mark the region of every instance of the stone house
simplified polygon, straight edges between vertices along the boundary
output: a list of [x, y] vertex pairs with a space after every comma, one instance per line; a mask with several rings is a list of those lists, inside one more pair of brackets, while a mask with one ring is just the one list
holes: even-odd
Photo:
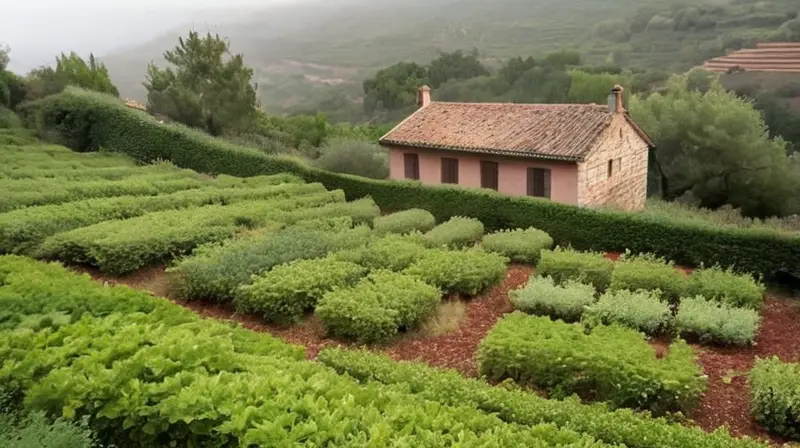
[[520, 104], [431, 102], [430, 88], [423, 86], [418, 93], [418, 110], [382, 137], [379, 143], [390, 150], [390, 178], [395, 179], [414, 179], [426, 184], [452, 184], [493, 189], [505, 194], [545, 198], [562, 203], [586, 207], [611, 206], [627, 210], [644, 208], [646, 198], [649, 151], [655, 147], [652, 141], [629, 116], [623, 106], [623, 89], [619, 85], [612, 88], [608, 105], [586, 104]]

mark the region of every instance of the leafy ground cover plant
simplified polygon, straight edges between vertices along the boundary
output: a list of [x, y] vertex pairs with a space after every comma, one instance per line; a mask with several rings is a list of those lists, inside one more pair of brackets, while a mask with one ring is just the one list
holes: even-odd
[[536, 265], [541, 257], [541, 251], [547, 249], [551, 249], [553, 245], [553, 240], [551, 236], [545, 232], [535, 228], [529, 228], [525, 229], [501, 230], [484, 236], [482, 240], [482, 247], [487, 251], [499, 253], [507, 257], [513, 262], [526, 263]]
[[682, 299], [675, 320], [676, 328], [683, 337], [704, 343], [727, 344], [745, 346], [753, 343], [760, 325], [760, 316], [756, 310], [735, 307], [714, 301], [707, 300], [700, 296]]
[[383, 237], [371, 240], [364, 246], [349, 250], [338, 252], [334, 255], [337, 259], [354, 262], [371, 270], [387, 270], [399, 272], [407, 268], [422, 257], [428, 250], [420, 240], [421, 233], [412, 233], [405, 235], [389, 234]]
[[706, 378], [696, 363], [694, 350], [682, 340], [674, 341], [665, 357], [658, 359], [654, 350], [639, 332], [616, 325], [595, 327], [588, 334], [582, 325], [553, 321], [546, 317], [530, 316], [515, 311], [495, 325], [480, 345], [477, 354], [479, 371], [491, 381], [500, 381], [510, 378], [520, 383], [545, 389], [555, 397], [562, 397], [574, 393], [580, 396], [606, 402], [613, 407], [626, 407], [649, 410], [657, 415], [678, 411], [687, 412], [695, 406], [706, 385]]
[[725, 269], [718, 267], [695, 270], [691, 279], [690, 292], [694, 295], [699, 295], [707, 299], [712, 300], [736, 307], [759, 309], [763, 303], [763, 297], [765, 290], [765, 285], [748, 274], [737, 274], [731, 268]]
[[235, 239], [219, 244], [211, 244], [199, 247], [189, 256], [178, 261], [167, 270], [170, 280], [170, 289], [173, 294], [186, 300], [209, 299], [220, 301], [232, 301], [239, 287], [250, 282], [253, 274], [258, 275], [279, 265], [301, 259], [323, 258], [330, 252], [357, 247], [365, 244], [370, 235], [370, 229], [364, 225], [340, 232], [336, 232], [290, 228], [277, 232]]
[[429, 284], [439, 287], [446, 295], [457, 294], [468, 296], [475, 296], [500, 283], [505, 276], [508, 259], [500, 255], [486, 252], [481, 249], [468, 249], [456, 250], [430, 249], [422, 254], [421, 258], [402, 272], [419, 278]]
[[574, 322], [580, 319], [586, 307], [595, 302], [595, 291], [593, 286], [572, 280], [568, 280], [560, 285], [555, 284], [551, 277], [538, 277], [532, 276], [524, 287], [513, 291], [509, 294], [511, 302], [515, 309], [531, 314], [550, 316], [554, 319], [561, 319], [567, 322]]
[[393, 213], [388, 215], [375, 218], [373, 227], [376, 233], [382, 235], [389, 233], [406, 234], [416, 231], [421, 232], [427, 232], [434, 228], [436, 221], [434, 216], [429, 211], [416, 208]]
[[581, 252], [568, 248], [557, 247], [553, 250], [542, 250], [541, 259], [537, 266], [536, 275], [544, 277], [552, 277], [557, 285], [570, 280], [575, 280], [593, 285], [598, 292], [604, 292], [610, 283], [612, 272], [614, 268], [613, 262], [605, 257], [601, 252]]
[[590, 435], [609, 444], [620, 444], [632, 448], [765, 448], [767, 444], [748, 438], [734, 438], [723, 428], [708, 433], [695, 426], [686, 426], [627, 409], [610, 410], [603, 404], [583, 404], [575, 396], [562, 400], [548, 399], [524, 391], [492, 386], [481, 379], [467, 378], [455, 370], [433, 368], [422, 362], [397, 362], [383, 354], [367, 350], [348, 350], [336, 347], [322, 349], [317, 360], [343, 374], [347, 374], [365, 384], [378, 383], [403, 387], [419, 396], [448, 405], [466, 405], [496, 415], [504, 421], [524, 425], [552, 424]]
[[237, 311], [244, 313], [255, 313], [272, 322], [293, 322], [299, 320], [306, 311], [313, 309], [325, 293], [341, 288], [352, 286], [361, 277], [366, 274], [367, 269], [354, 263], [336, 260], [330, 257], [310, 260], [298, 260], [279, 266], [254, 278], [251, 284], [242, 286], [236, 296], [235, 303]]
[[472, 218], [461, 217], [455, 216], [435, 227], [424, 235], [424, 240], [430, 247], [439, 248], [445, 247], [456, 248], [463, 248], [472, 246], [480, 240], [484, 232], [484, 226], [479, 220]]
[[782, 362], [778, 357], [757, 359], [754, 366], [749, 375], [749, 383], [751, 392], [750, 411], [755, 420], [764, 426], [772, 433], [794, 440], [800, 440], [800, 391], [797, 386], [800, 382], [800, 363], [790, 363]]
[[629, 290], [634, 291], [640, 290], [651, 291], [660, 290], [663, 298], [674, 303], [678, 301], [681, 296], [685, 295], [689, 288], [689, 276], [675, 267], [673, 263], [651, 254], [643, 254], [632, 256], [626, 253], [615, 263], [610, 286], [611, 291]]
[[584, 313], [582, 322], [586, 325], [591, 326], [617, 324], [637, 330], [649, 335], [658, 335], [668, 332], [672, 325], [672, 312], [668, 303], [661, 300], [660, 291], [635, 291], [621, 290], [619, 291], [608, 291], [595, 303], [587, 307]]
[[412, 276], [386, 271], [378, 271], [372, 273], [356, 285], [350, 288], [335, 290], [326, 294], [319, 302], [316, 313], [329, 335], [341, 338], [354, 339], [360, 342], [371, 343], [388, 341], [401, 329], [412, 328], [434, 313], [441, 300], [441, 293], [436, 287], [431, 286]]
[[87, 418], [77, 422], [60, 419], [52, 421], [42, 412], [34, 412], [21, 416], [14, 413], [0, 414], [0, 446], [7, 448], [92, 448], [97, 446], [94, 435], [88, 427]]

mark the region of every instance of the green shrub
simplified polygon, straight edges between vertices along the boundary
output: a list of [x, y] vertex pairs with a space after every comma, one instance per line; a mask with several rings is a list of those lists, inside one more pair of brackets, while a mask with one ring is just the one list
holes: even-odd
[[366, 269], [356, 264], [327, 258], [304, 260], [298, 260], [278, 266], [252, 280], [252, 284], [242, 286], [236, 297], [235, 302], [237, 311], [244, 313], [255, 313], [272, 322], [291, 322], [300, 319], [304, 312], [312, 309], [325, 293], [354, 284], [359, 278], [366, 274]]
[[480, 373], [490, 381], [499, 381], [510, 378], [524, 384], [542, 388], [557, 397], [575, 393], [583, 397], [604, 401], [615, 407], [627, 407], [649, 410], [657, 414], [675, 411], [687, 412], [695, 406], [706, 386], [706, 379], [696, 362], [693, 349], [681, 340], [674, 342], [664, 358], [658, 359], [654, 350], [639, 332], [614, 325], [595, 327], [587, 334], [583, 326], [515, 312], [507, 316], [495, 325], [480, 345], [477, 354]]
[[385, 342], [392, 338], [399, 329], [412, 328], [433, 313], [441, 300], [441, 292], [436, 288], [426, 284], [414, 277], [387, 271], [376, 271], [353, 287], [335, 290], [324, 295], [317, 306], [316, 313], [329, 335], [341, 338], [351, 338], [364, 343]]
[[370, 228], [363, 226], [341, 232], [313, 231], [290, 228], [279, 232], [236, 239], [220, 244], [215, 244], [198, 247], [191, 255], [177, 262], [167, 270], [170, 280], [171, 293], [186, 300], [209, 299], [223, 301], [233, 300], [239, 287], [250, 282], [252, 275], [259, 275], [279, 265], [302, 259], [323, 258], [330, 252], [356, 247], [365, 244], [370, 234]]
[[674, 303], [689, 291], [689, 275], [676, 268], [672, 262], [668, 262], [651, 254], [631, 256], [625, 253], [615, 264], [611, 280], [610, 289], [614, 291], [626, 290], [635, 291], [640, 290], [651, 291], [660, 290], [664, 298]]
[[567, 322], [574, 322], [580, 319], [586, 307], [595, 302], [595, 291], [593, 286], [569, 280], [560, 285], [556, 285], [551, 277], [531, 277], [524, 287], [510, 293], [510, 300], [515, 309], [531, 314], [544, 315], [549, 316], [554, 319], [561, 319]]
[[423, 253], [421, 258], [403, 272], [418, 277], [427, 283], [441, 288], [446, 295], [455, 294], [470, 296], [475, 296], [500, 283], [505, 277], [508, 259], [502, 256], [486, 252], [480, 249], [467, 249], [455, 251], [439, 249], [431, 249]]
[[544, 423], [557, 425], [563, 431], [567, 428], [589, 435], [606, 443], [635, 448], [765, 448], [766, 444], [747, 437], [734, 439], [723, 427], [708, 433], [696, 426], [686, 426], [626, 409], [610, 410], [603, 404], [588, 405], [573, 397], [564, 400], [546, 399], [536, 394], [489, 385], [483, 380], [464, 377], [460, 372], [432, 367], [422, 362], [396, 362], [386, 355], [366, 350], [346, 350], [339, 348], [325, 348], [316, 359], [342, 374], [348, 374], [362, 383], [396, 385], [406, 388], [416, 395], [448, 405], [465, 405], [496, 415], [505, 422], [531, 426]]
[[502, 230], [484, 236], [482, 240], [482, 247], [487, 251], [499, 253], [509, 258], [513, 262], [537, 264], [541, 256], [541, 251], [552, 248], [553, 244], [553, 240], [546, 232], [533, 228], [528, 229]]
[[87, 426], [88, 419], [84, 419], [78, 422], [73, 422], [63, 419], [52, 421], [42, 412], [34, 412], [21, 416], [0, 414], [0, 446], [7, 448], [92, 448], [97, 445], [94, 435]]
[[575, 280], [593, 285], [597, 291], [602, 292], [609, 286], [614, 265], [612, 261], [606, 258], [602, 253], [588, 252], [579, 252], [569, 248], [558, 247], [553, 250], [543, 250], [536, 271], [536, 275], [544, 277], [552, 277], [557, 285], [570, 280]]
[[670, 330], [672, 322], [672, 314], [669, 304], [661, 300], [659, 291], [635, 291], [621, 290], [619, 291], [608, 291], [594, 304], [587, 307], [583, 315], [583, 323], [590, 326], [617, 324], [643, 332], [649, 335], [657, 335], [662, 334]]
[[424, 234], [424, 239], [429, 246], [438, 248], [442, 247], [461, 248], [472, 246], [480, 240], [484, 232], [484, 227], [482, 223], [476, 219], [472, 218], [458, 217], [454, 217], [436, 227]]
[[690, 292], [694, 295], [699, 295], [707, 299], [712, 300], [736, 307], [744, 307], [754, 309], [759, 309], [763, 303], [763, 297], [766, 287], [748, 274], [736, 274], [730, 269], [724, 270], [718, 267], [712, 268], [695, 270], [691, 278]]
[[290, 158], [265, 155], [262, 151], [237, 146], [184, 127], [160, 124], [145, 114], [126, 107], [116, 99], [69, 87], [63, 93], [46, 98], [31, 111], [46, 131], [58, 133], [73, 148], [82, 151], [94, 151], [101, 147], [109, 147], [145, 162], [166, 158], [179, 166], [210, 174], [225, 173], [244, 177], [258, 174], [295, 173], [309, 182], [321, 182], [329, 189], [343, 189], [350, 200], [370, 196], [385, 210], [402, 210], [414, 207], [430, 210], [440, 222], [454, 216], [475, 216], [490, 230], [535, 227], [547, 232], [559, 246], [568, 244], [580, 250], [623, 251], [628, 248], [635, 253], [653, 253], [686, 266], [709, 265], [740, 266], [751, 272], [768, 275], [781, 270], [796, 269], [796, 260], [800, 258], [800, 236], [768, 229], [716, 228], [694, 223], [619, 211], [601, 211], [523, 197], [514, 197], [480, 189], [467, 189], [455, 186], [425, 186], [418, 182], [374, 180], [327, 172], [309, 167]]
[[702, 297], [698, 296], [693, 298], [682, 298], [679, 310], [675, 318], [676, 327], [682, 337], [705, 343], [729, 344], [743, 346], [752, 344], [758, 331], [760, 323], [760, 317], [757, 311], [749, 309], [736, 308], [729, 305], [707, 300]]
[[320, 156], [313, 163], [316, 167], [333, 172], [362, 176], [377, 179], [386, 179], [389, 175], [389, 168], [388, 151], [379, 145], [361, 140], [338, 138], [327, 141], [320, 149]]
[[316, 231], [321, 231], [338, 232], [347, 230], [353, 228], [354, 224], [352, 216], [335, 216], [337, 217], [323, 218], [315, 218], [296, 222], [289, 227], [297, 230]]
[[798, 386], [800, 382], [800, 363], [784, 363], [776, 356], [757, 359], [754, 366], [749, 375], [749, 383], [751, 392], [750, 409], [752, 416], [771, 433], [793, 440], [800, 440], [800, 390]]
[[338, 259], [353, 262], [372, 270], [388, 270], [396, 272], [402, 271], [421, 258], [428, 249], [418, 241], [418, 234], [404, 235], [390, 235], [370, 241], [364, 247], [338, 252], [333, 256]]
[[393, 233], [404, 234], [414, 232], [412, 231], [426, 232], [430, 231], [436, 224], [435, 218], [430, 212], [420, 209], [410, 209], [404, 211], [392, 213], [388, 215], [375, 218], [373, 227], [376, 233], [381, 234]]

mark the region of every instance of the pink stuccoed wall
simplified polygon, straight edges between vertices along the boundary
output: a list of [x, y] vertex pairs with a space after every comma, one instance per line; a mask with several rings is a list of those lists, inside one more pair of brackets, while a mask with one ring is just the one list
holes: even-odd
[[419, 157], [420, 181], [424, 184], [441, 184], [441, 157], [459, 158], [459, 185], [480, 188], [481, 183], [480, 172], [480, 161], [490, 161], [498, 163], [498, 191], [507, 195], [527, 196], [527, 168], [549, 168], [551, 172], [551, 200], [567, 204], [578, 205], [578, 168], [576, 163], [539, 161], [532, 159], [475, 154], [445, 150], [430, 150], [410, 148], [392, 148], [390, 150], [390, 178], [400, 180], [405, 179], [404, 153], [416, 153]]

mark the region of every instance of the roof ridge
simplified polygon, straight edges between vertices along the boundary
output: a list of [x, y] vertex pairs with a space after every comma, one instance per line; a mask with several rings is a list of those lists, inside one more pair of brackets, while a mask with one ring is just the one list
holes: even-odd
[[438, 101], [433, 101], [429, 104], [458, 105], [485, 105], [508, 106], [534, 106], [539, 107], [543, 106], [550, 107], [591, 107], [608, 109], [607, 105], [591, 103], [525, 103], [505, 102], [507, 103], [499, 102], [460, 102]]

